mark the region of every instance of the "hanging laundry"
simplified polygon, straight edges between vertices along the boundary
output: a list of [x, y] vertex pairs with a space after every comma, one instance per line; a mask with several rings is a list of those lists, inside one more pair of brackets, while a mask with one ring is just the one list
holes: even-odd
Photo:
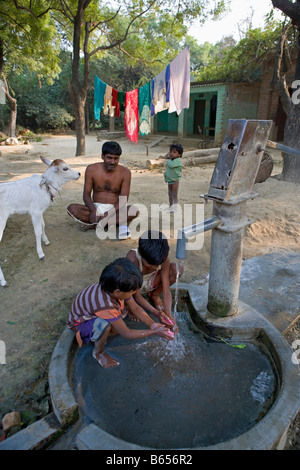
[[165, 76], [166, 84], [166, 102], [169, 103], [170, 99], [170, 66], [169, 64], [166, 68], [166, 78]]
[[100, 120], [100, 112], [103, 108], [104, 104], [104, 96], [106, 88], [106, 83], [102, 82], [95, 74], [94, 83], [94, 114], [95, 120], [101, 121]]
[[189, 108], [190, 88], [190, 57], [189, 46], [176, 56], [176, 57], [170, 64], [170, 88], [169, 113], [176, 111], [178, 115], [179, 115], [183, 108]]
[[152, 111], [155, 114], [168, 108], [170, 104], [166, 102], [166, 68], [158, 74], [152, 81], [152, 105], [153, 103]]
[[138, 89], [135, 90], [125, 93], [125, 121], [124, 126], [127, 137], [133, 142], [138, 142]]
[[118, 96], [118, 91], [113, 88], [112, 89], [112, 110], [110, 114], [110, 116], [112, 116], [119, 117], [120, 115], [117, 98]]
[[104, 96], [104, 102], [103, 111], [106, 116], [111, 109], [112, 105], [112, 87], [108, 85], [106, 85], [106, 88]]
[[139, 89], [138, 99], [139, 117], [139, 131], [141, 135], [146, 135], [151, 133], [151, 82], [149, 82]]
[[118, 99], [119, 107], [120, 111], [125, 111], [125, 92], [119, 91], [118, 94]]
[[168, 109], [169, 113], [177, 111], [178, 116], [183, 108], [189, 108], [190, 94], [190, 56], [189, 47], [186, 47], [168, 66], [147, 84], [140, 88], [129, 92], [121, 92], [116, 90], [95, 76], [94, 107], [95, 120], [100, 120], [100, 111], [104, 108], [105, 114], [112, 116], [119, 117], [121, 111], [125, 111], [125, 120], [124, 125], [127, 137], [132, 141], [137, 142], [138, 138], [138, 131], [141, 135], [145, 135], [151, 132], [151, 117], [163, 110]]

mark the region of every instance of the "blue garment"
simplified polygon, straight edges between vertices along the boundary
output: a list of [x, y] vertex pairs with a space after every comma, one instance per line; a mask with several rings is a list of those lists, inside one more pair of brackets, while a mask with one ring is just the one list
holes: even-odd
[[170, 65], [167, 65], [166, 70], [166, 75], [165, 79], [166, 83], [166, 102], [168, 103], [170, 100]]

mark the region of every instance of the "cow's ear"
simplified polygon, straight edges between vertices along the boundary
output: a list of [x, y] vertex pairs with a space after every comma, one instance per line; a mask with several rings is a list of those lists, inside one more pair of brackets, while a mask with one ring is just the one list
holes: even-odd
[[46, 165], [50, 166], [52, 162], [47, 158], [43, 156], [40, 156], [40, 158]]

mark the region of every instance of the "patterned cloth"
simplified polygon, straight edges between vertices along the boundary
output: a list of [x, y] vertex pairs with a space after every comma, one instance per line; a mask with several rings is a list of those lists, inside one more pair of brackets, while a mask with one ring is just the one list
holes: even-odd
[[80, 324], [94, 318], [99, 317], [111, 322], [124, 317], [127, 313], [124, 302], [112, 297], [111, 294], [103, 290], [99, 283], [95, 283], [85, 289], [77, 295], [71, 307], [67, 323], [69, 328], [73, 329]]
[[146, 135], [151, 133], [151, 82], [149, 82], [139, 89], [138, 101], [139, 111], [139, 131], [141, 135]]
[[134, 142], [138, 142], [138, 99], [139, 89], [134, 90], [129, 92], [126, 92], [125, 97], [125, 121], [124, 126], [126, 134], [130, 141]]

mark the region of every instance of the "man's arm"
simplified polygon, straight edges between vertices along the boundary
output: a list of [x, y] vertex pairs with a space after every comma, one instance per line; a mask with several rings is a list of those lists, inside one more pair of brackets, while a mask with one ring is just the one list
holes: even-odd
[[97, 222], [96, 217], [96, 208], [93, 202], [92, 198], [92, 194], [94, 182], [93, 175], [93, 170], [91, 166], [86, 167], [85, 178], [83, 193], [83, 201], [90, 211], [90, 221], [91, 223], [95, 223]]
[[171, 319], [172, 317], [171, 313], [172, 303], [172, 295], [170, 289], [169, 275], [170, 267], [170, 260], [168, 257], [167, 260], [162, 264], [161, 271], [162, 294], [163, 298], [164, 311]]
[[116, 211], [120, 210], [123, 207], [127, 205], [129, 197], [130, 192], [131, 180], [131, 171], [123, 166], [123, 176], [121, 185], [120, 189], [119, 198], [115, 208]]

